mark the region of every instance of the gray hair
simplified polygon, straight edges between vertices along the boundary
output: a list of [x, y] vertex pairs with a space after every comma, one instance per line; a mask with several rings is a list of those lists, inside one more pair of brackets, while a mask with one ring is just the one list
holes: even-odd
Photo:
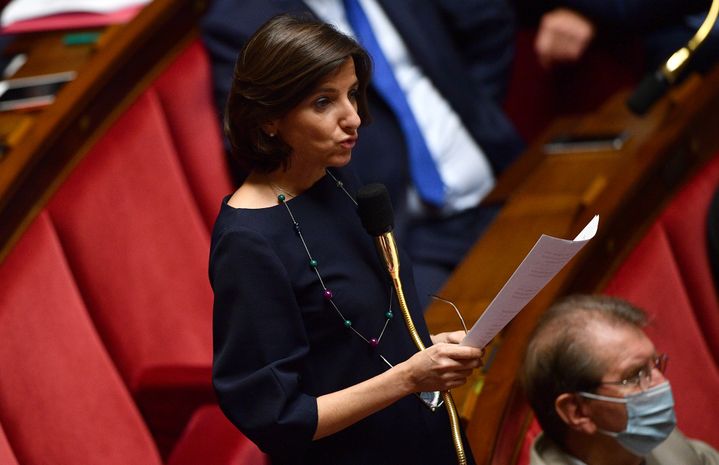
[[603, 375], [608, 368], [594, 356], [590, 330], [592, 321], [614, 326], [628, 326], [641, 330], [647, 323], [647, 316], [645, 312], [623, 300], [607, 296], [589, 295], [571, 295], [553, 304], [540, 319], [528, 343], [521, 375], [521, 381], [530, 404], [546, 435], [556, 443], [562, 445], [568, 427], [555, 411], [555, 401], [560, 394], [581, 391], [591, 391], [597, 388]]

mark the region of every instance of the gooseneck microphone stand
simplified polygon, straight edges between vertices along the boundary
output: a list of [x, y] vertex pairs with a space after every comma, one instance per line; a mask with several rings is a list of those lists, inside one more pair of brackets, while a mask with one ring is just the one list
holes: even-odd
[[[414, 324], [406, 302], [400, 277], [400, 266], [396, 243], [393, 235], [394, 217], [391, 202], [386, 187], [381, 184], [369, 184], [360, 189], [357, 196], [358, 210], [363, 225], [370, 235], [374, 237], [376, 245], [392, 280], [404, 320], [412, 340], [418, 350], [423, 351], [425, 347]], [[466, 465], [467, 461], [462, 441], [457, 410], [449, 391], [443, 391], [441, 395], [449, 417], [452, 437], [459, 465]]]
[[719, 12], [719, 0], [713, 0], [708, 13], [706, 17], [694, 35], [685, 46], [673, 53], [658, 70], [646, 76], [640, 83], [635, 91], [627, 101], [627, 105], [632, 112], [638, 115], [643, 115], [666, 91], [670, 86], [674, 84], [696, 50], [706, 39], [716, 23]]

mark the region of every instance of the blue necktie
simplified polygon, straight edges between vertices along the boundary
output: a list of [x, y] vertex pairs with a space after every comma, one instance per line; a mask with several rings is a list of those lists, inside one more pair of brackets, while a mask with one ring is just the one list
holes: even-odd
[[365, 13], [357, 0], [344, 0], [346, 16], [358, 39], [372, 57], [374, 66], [373, 84], [392, 109], [398, 119], [406, 139], [410, 160], [410, 170], [417, 190], [420, 196], [424, 201], [437, 207], [443, 206], [444, 200], [444, 186], [442, 180], [422, 134], [402, 90], [395, 77], [392, 69], [383, 53], [375, 36]]

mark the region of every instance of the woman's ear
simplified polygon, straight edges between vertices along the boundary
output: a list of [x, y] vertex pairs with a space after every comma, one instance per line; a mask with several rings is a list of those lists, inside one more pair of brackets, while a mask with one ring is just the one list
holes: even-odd
[[261, 127], [263, 132], [270, 137], [274, 137], [277, 133], [277, 126], [278, 126], [277, 122], [273, 120], [274, 121], [268, 121], [262, 124]]
[[593, 434], [596, 430], [597, 426], [589, 415], [588, 407], [576, 393], [563, 393], [556, 398], [555, 403], [555, 409], [560, 418], [566, 423], [569, 428], [578, 431], [588, 434]]

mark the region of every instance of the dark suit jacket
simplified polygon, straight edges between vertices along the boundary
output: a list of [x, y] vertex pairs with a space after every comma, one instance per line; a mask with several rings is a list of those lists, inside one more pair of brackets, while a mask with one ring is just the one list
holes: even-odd
[[663, 26], [677, 24], [685, 14], [706, 12], [710, 2], [706, 0], [607, 0], [603, 1], [589, 0], [551, 0], [547, 3], [555, 7], [564, 6], [580, 12], [587, 16], [603, 27], [614, 27], [626, 30], [631, 30], [645, 32]]
[[[512, 162], [524, 146], [518, 134], [500, 107], [513, 55], [514, 17], [505, 0], [378, 0], [418, 64], [457, 113], [470, 133], [487, 155], [495, 172], [499, 173]], [[493, 212], [479, 209], [447, 219], [433, 219], [420, 222], [408, 220], [405, 207], [407, 187], [410, 181], [405, 143], [398, 121], [382, 98], [370, 87], [368, 97], [372, 123], [360, 129], [360, 142], [353, 151], [353, 165], [362, 182], [379, 182], [386, 185], [392, 198], [396, 219], [396, 233], [411, 255], [415, 265], [416, 276], [421, 280], [421, 265], [441, 267], [447, 276], [492, 218]], [[211, 56], [216, 103], [221, 113], [230, 88], [235, 60], [242, 45], [260, 25], [273, 16], [287, 12], [313, 14], [301, 0], [214, 0], [202, 23], [203, 39]], [[441, 278], [426, 276], [440, 284]]]

